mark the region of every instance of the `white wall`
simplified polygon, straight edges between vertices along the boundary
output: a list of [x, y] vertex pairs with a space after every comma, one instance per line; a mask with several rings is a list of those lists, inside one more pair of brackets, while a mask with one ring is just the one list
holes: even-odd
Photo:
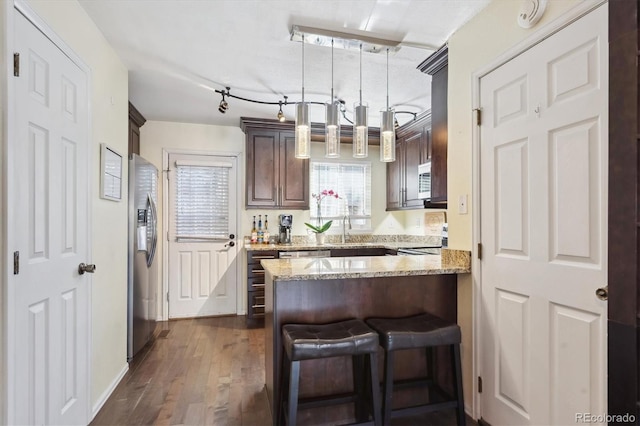
[[76, 0], [47, 1], [43, 0], [29, 0], [28, 3], [34, 10], [91, 69], [90, 82], [91, 133], [90, 138], [93, 159], [91, 180], [92, 190], [90, 215], [92, 223], [92, 263], [97, 264], [97, 270], [92, 279], [92, 312], [91, 401], [93, 406], [101, 400], [127, 366], [126, 360], [127, 248], [127, 228], [126, 161], [124, 161], [124, 194], [121, 202], [106, 201], [99, 198], [100, 143], [106, 143], [125, 156], [128, 149], [128, 71]]
[[[582, 1], [578, 0], [556, 0], [548, 2], [545, 13], [541, 21], [533, 29], [523, 29], [518, 26], [516, 20], [521, 2], [510, 0], [494, 0], [475, 17], [453, 34], [449, 39], [448, 94], [448, 198], [450, 202], [448, 211], [449, 235], [449, 247], [457, 249], [472, 250], [472, 228], [473, 208], [471, 196], [472, 192], [472, 135], [473, 130], [472, 109], [472, 74], [478, 70], [495, 61], [497, 57], [528, 37], [540, 28]], [[472, 275], [460, 275], [458, 286], [458, 322], [462, 329], [462, 349], [465, 399], [466, 405], [470, 407], [473, 387], [472, 366]], [[468, 195], [468, 215], [459, 215], [454, 200], [464, 194]]]
[[[5, 278], [9, 275], [6, 269], [5, 256], [5, 247], [6, 243], [3, 231], [7, 225], [6, 220], [7, 215], [4, 204], [4, 199], [6, 192], [5, 186], [6, 178], [5, 180], [6, 167], [5, 160], [7, 141], [5, 124], [7, 112], [5, 108], [6, 86], [7, 82], [6, 69], [6, 58], [8, 57], [6, 53], [6, 43], [5, 30], [8, 26], [7, 21], [8, 17], [7, 15], [8, 5], [4, 4], [0, 4], [0, 213], [0, 314], [0, 323], [6, 324], [5, 299], [5, 289], [7, 288]], [[3, 356], [5, 349], [4, 345], [5, 337], [0, 327], [0, 383], [6, 383], [6, 363]], [[0, 419], [5, 419], [6, 412], [5, 401], [5, 386], [0, 386]]]

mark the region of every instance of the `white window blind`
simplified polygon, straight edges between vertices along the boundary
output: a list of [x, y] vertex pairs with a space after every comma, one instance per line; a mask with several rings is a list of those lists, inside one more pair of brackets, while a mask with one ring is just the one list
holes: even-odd
[[229, 232], [229, 177], [230, 165], [223, 163], [212, 163], [208, 165], [204, 163], [176, 163], [176, 184], [175, 221], [176, 239], [221, 239], [228, 238]]
[[[349, 215], [352, 221], [359, 219], [370, 219], [371, 215], [371, 164], [367, 162], [348, 163], [344, 162], [311, 162], [310, 190], [311, 194], [317, 194], [326, 189], [336, 191], [341, 198], [325, 197], [321, 203], [321, 215], [323, 219], [336, 220], [341, 220], [345, 214]], [[311, 218], [317, 218], [316, 200], [312, 198], [310, 202], [310, 212]], [[369, 221], [358, 221], [364, 224]]]

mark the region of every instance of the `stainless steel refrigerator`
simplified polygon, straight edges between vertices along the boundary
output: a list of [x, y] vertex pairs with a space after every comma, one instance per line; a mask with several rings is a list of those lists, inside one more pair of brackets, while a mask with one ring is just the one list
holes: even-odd
[[158, 176], [158, 170], [154, 165], [136, 154], [131, 154], [129, 161], [129, 207], [128, 254], [128, 333], [127, 360], [131, 360], [134, 356], [151, 338], [156, 325], [158, 273], [155, 261], [157, 240], [157, 211], [156, 207]]

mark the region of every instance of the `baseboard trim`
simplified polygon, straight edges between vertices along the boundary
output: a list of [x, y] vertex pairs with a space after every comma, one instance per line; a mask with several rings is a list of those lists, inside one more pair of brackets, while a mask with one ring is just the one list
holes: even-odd
[[91, 421], [93, 420], [103, 406], [114, 391], [125, 375], [129, 369], [129, 364], [125, 362], [125, 365], [116, 377], [111, 383], [108, 387], [98, 399], [94, 405], [92, 410]]

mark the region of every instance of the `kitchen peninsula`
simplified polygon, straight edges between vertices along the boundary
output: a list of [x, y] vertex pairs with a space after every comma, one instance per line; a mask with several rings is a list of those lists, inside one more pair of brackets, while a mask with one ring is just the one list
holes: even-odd
[[[279, 378], [282, 353], [281, 326], [288, 323], [328, 323], [351, 318], [386, 317], [400, 317], [421, 313], [426, 311], [451, 321], [457, 322], [457, 274], [470, 272], [470, 252], [442, 249], [442, 255], [400, 256], [375, 256], [262, 260], [261, 264], [265, 271], [265, 364], [266, 386], [275, 425], [276, 408], [280, 390]], [[301, 382], [300, 395], [315, 396], [348, 390], [351, 382], [350, 360], [345, 357], [307, 361], [302, 364], [302, 377], [307, 377]], [[348, 405], [329, 410], [313, 409], [300, 413], [300, 420], [312, 415], [315, 421], [333, 422], [348, 419], [351, 412]], [[424, 373], [424, 358], [418, 358], [416, 353], [397, 358], [401, 378]], [[446, 382], [447, 377], [438, 377], [438, 381]]]

